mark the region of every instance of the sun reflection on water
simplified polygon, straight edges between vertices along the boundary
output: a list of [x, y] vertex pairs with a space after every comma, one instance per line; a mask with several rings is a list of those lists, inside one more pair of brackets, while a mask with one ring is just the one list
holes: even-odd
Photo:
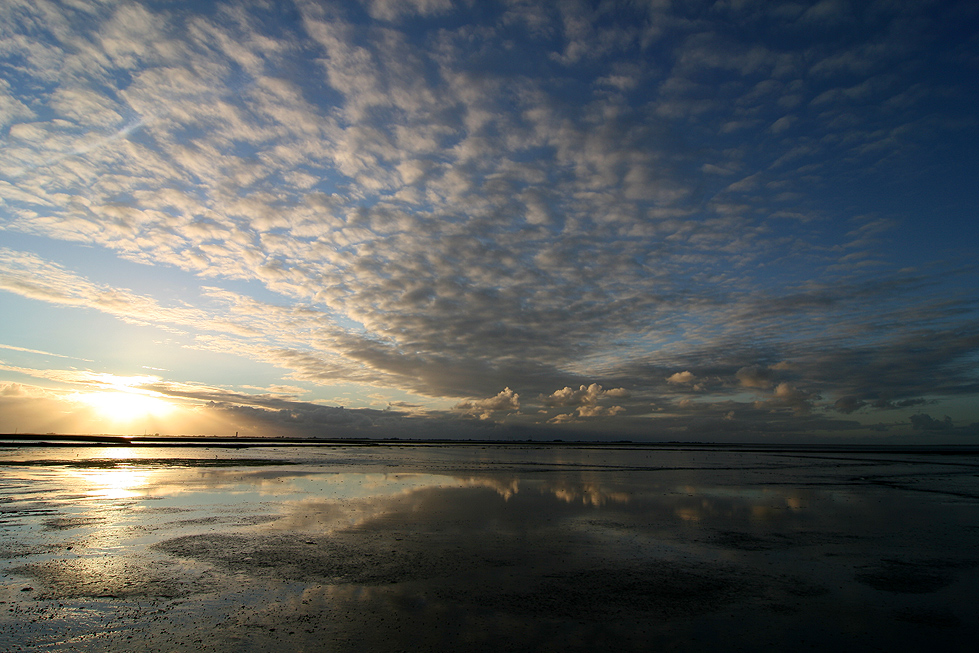
[[136, 498], [143, 496], [144, 492], [139, 490], [147, 485], [151, 472], [147, 470], [133, 469], [125, 467], [121, 468], [98, 470], [86, 470], [81, 474], [91, 486], [89, 493], [94, 496], [112, 500]]
[[134, 459], [140, 457], [138, 450], [132, 447], [108, 447], [103, 449], [98, 450], [96, 457], [101, 458], [126, 459]]
[[145, 488], [149, 485], [154, 470], [139, 466], [140, 453], [135, 449], [128, 447], [111, 447], [97, 451], [95, 458], [100, 461], [104, 461], [104, 465], [74, 470], [74, 476], [83, 490], [90, 496], [104, 499], [113, 500], [138, 498], [146, 494]]

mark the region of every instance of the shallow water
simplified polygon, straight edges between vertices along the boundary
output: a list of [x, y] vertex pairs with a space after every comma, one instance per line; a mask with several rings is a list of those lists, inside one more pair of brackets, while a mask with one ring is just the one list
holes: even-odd
[[979, 635], [979, 456], [924, 453], [789, 451], [708, 447], [449, 446], [283, 447], [252, 449], [19, 447], [0, 450], [0, 650], [237, 651], [454, 650], [770, 650], [841, 647], [865, 650], [970, 650]]

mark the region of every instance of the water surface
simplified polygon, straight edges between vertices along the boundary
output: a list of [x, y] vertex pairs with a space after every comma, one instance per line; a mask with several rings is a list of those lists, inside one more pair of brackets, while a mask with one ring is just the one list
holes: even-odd
[[212, 448], [16, 447], [0, 452], [0, 650], [92, 650], [344, 651], [349, 650], [762, 650], [841, 647], [875, 650], [969, 650], [979, 634], [975, 606], [979, 591], [979, 457], [922, 452], [774, 450], [704, 447], [458, 445], [430, 446]]

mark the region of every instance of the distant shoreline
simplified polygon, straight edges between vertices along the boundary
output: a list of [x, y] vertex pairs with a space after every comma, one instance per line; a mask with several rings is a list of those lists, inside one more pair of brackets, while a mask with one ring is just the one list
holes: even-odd
[[933, 454], [942, 455], [979, 455], [979, 444], [845, 444], [823, 443], [749, 443], [638, 441], [624, 440], [611, 441], [553, 440], [497, 440], [366, 438], [321, 438], [198, 436], [131, 436], [78, 434], [0, 433], [0, 446], [33, 447], [196, 447], [241, 449], [250, 448], [291, 446], [308, 447], [462, 447], [468, 446], [600, 448], [631, 448], [653, 450], [707, 450], [767, 452]]

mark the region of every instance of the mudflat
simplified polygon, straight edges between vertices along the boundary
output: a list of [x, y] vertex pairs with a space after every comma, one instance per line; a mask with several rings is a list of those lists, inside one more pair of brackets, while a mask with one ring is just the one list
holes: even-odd
[[979, 635], [979, 457], [970, 451], [859, 449], [849, 450], [613, 445], [468, 444], [438, 445], [208, 447], [186, 442], [179, 446], [16, 446], [0, 449], [0, 650], [106, 651], [589, 650], [778, 650], [791, 649], [971, 650]]

